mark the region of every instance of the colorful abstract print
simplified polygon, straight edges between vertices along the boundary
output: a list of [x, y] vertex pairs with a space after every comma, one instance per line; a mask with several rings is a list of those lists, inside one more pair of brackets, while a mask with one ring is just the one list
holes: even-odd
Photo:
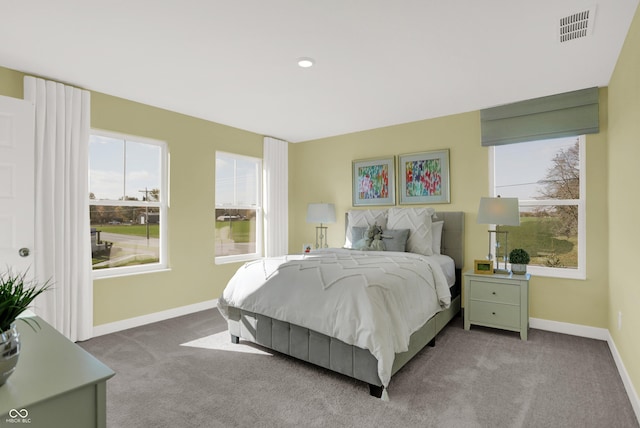
[[358, 173], [357, 180], [359, 199], [363, 200], [380, 199], [389, 197], [389, 186], [388, 165], [385, 164], [360, 167], [358, 169]]
[[406, 162], [406, 186], [405, 191], [407, 197], [422, 196], [438, 196], [442, 194], [442, 172], [440, 159], [429, 159], [425, 160], [410, 161]]

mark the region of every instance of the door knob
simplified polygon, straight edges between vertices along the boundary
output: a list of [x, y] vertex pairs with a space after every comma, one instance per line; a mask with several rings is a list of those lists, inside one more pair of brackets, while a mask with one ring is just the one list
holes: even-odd
[[30, 250], [28, 248], [24, 248], [24, 247], [20, 249], [19, 250], [19, 255], [22, 257], [28, 257], [30, 253]]

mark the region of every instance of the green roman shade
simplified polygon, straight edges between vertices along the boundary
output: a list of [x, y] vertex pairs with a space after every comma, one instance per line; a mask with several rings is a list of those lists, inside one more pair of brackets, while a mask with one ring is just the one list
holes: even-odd
[[599, 132], [599, 121], [598, 110], [599, 106], [598, 87], [586, 89], [533, 99], [481, 110], [482, 146], [489, 146], [581, 135]]

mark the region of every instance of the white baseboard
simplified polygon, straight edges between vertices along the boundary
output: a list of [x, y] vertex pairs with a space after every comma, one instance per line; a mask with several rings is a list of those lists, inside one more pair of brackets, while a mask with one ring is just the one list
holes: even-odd
[[93, 331], [93, 337], [100, 336], [140, 326], [169, 319], [217, 307], [217, 299], [216, 299], [189, 305], [145, 315], [123, 320], [105, 324], [94, 326]]
[[566, 334], [600, 340], [606, 341], [614, 359], [616, 366], [621, 377], [626, 391], [637, 419], [640, 420], [640, 399], [636, 391], [611, 335], [608, 329], [573, 324], [534, 318], [530, 318], [529, 325], [532, 328]]
[[571, 335], [606, 341], [609, 336], [609, 331], [606, 329], [561, 322], [534, 318], [530, 318], [529, 322], [530, 328], [532, 328], [549, 331]]
[[609, 332], [607, 341], [613, 357], [626, 390], [635, 413], [637, 419], [640, 421], [640, 399], [636, 390], [635, 389], [624, 364], [612, 337]]

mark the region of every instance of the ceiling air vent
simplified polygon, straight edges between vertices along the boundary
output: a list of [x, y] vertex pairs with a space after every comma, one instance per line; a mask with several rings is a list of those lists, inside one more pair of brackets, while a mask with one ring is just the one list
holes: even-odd
[[562, 43], [585, 37], [591, 34], [593, 29], [593, 24], [595, 16], [595, 6], [589, 9], [561, 18], [559, 22], [559, 41]]

